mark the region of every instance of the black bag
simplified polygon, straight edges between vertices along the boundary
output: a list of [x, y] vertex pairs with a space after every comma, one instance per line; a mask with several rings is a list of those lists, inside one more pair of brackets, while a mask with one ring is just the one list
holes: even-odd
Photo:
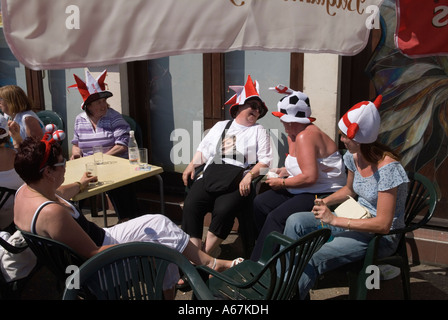
[[206, 191], [215, 193], [218, 192], [227, 192], [232, 191], [237, 189], [240, 182], [243, 176], [244, 168], [239, 167], [234, 165], [222, 163], [223, 164], [211, 163], [203, 173], [204, 185]]
[[[215, 157], [214, 161], [208, 165], [206, 169], [203, 173], [204, 185], [206, 191], [209, 192], [216, 193], [220, 192], [223, 193], [232, 191], [237, 189], [240, 181], [241, 181], [245, 169], [241, 167], [229, 164], [224, 163], [221, 158], [220, 163], [216, 163], [217, 156]], [[221, 141], [222, 141], [225, 135], [226, 130], [230, 127], [232, 121], [229, 121], [223, 131]], [[218, 154], [219, 146], [219, 141], [218, 143], [216, 155]]]

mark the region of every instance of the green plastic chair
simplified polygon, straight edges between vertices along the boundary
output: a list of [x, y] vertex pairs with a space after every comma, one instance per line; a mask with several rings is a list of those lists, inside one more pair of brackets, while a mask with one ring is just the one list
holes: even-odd
[[133, 242], [117, 245], [109, 248], [91, 258], [69, 277], [68, 282], [75, 284], [79, 278], [79, 288], [66, 287], [63, 297], [64, 300], [77, 300], [80, 296], [86, 299], [111, 300], [163, 300], [163, 281], [168, 265], [172, 263], [178, 266], [187, 278], [197, 299], [203, 299], [212, 300], [213, 296], [195, 268], [181, 253], [161, 244], [140, 242]]
[[433, 183], [426, 177], [418, 173], [408, 172], [408, 176], [410, 180], [408, 195], [406, 202], [405, 219], [405, 228], [392, 230], [389, 234], [399, 234], [400, 238], [398, 247], [395, 253], [389, 257], [379, 258], [377, 256], [379, 240], [385, 235], [377, 234], [370, 242], [361, 269], [357, 268], [354, 270], [350, 268], [348, 272], [349, 280], [349, 299], [363, 300], [367, 298], [367, 290], [366, 282], [371, 273], [365, 270], [370, 266], [375, 265], [377, 266], [387, 264], [400, 268], [404, 299], [410, 299], [410, 269], [407, 252], [405, 236], [407, 232], [411, 232], [425, 225], [431, 218], [435, 210], [437, 202], [437, 192]]
[[63, 284], [68, 276], [65, 269], [70, 265], [80, 266], [87, 260], [79, 255], [71, 248], [63, 243], [56, 241], [52, 239], [33, 234], [22, 230], [20, 230], [25, 240], [30, 248], [36, 256], [39, 264], [44, 265], [53, 273], [61, 284]]
[[36, 113], [39, 118], [44, 124], [45, 125], [49, 124], [53, 124], [57, 126], [57, 128], [65, 131], [65, 125], [63, 120], [60, 115], [55, 112], [51, 110], [43, 110]]
[[[298, 282], [306, 266], [314, 253], [320, 249], [322, 245], [326, 243], [330, 236], [331, 231], [325, 228], [313, 232], [295, 241], [277, 232], [270, 233], [266, 239], [263, 248], [262, 255], [259, 261], [245, 260], [239, 264], [220, 273], [202, 265], [197, 268], [203, 272], [213, 276], [208, 281], [208, 285], [213, 294], [224, 299], [237, 300], [289, 300], [298, 297]], [[276, 254], [272, 255], [273, 250], [277, 245], [281, 245], [280, 250]]]

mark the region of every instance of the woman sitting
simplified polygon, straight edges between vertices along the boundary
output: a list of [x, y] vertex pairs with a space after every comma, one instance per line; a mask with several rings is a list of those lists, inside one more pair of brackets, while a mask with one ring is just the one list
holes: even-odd
[[[300, 212], [293, 215], [287, 220], [284, 234], [293, 239], [297, 239], [317, 229], [323, 223], [327, 224], [332, 231], [333, 240], [324, 244], [320, 250], [314, 254], [299, 282], [299, 291], [302, 298], [306, 297], [319, 275], [344, 265], [364, 258], [369, 243], [376, 233], [387, 234], [392, 229], [404, 227], [404, 216], [408, 177], [399, 160], [399, 156], [389, 148], [377, 142], [380, 125], [380, 117], [377, 109], [381, 102], [381, 96], [374, 102], [361, 102], [352, 107], [342, 118], [339, 122], [339, 127], [342, 133], [341, 140], [347, 149], [344, 159], [348, 172], [347, 182], [345, 186], [326, 198], [317, 200], [312, 212]], [[347, 196], [358, 197], [358, 203], [368, 209], [372, 217], [368, 219], [355, 219], [334, 215], [327, 206], [340, 203], [347, 199]], [[379, 256], [386, 256], [394, 252], [398, 244], [399, 237], [395, 235], [388, 235], [381, 238], [379, 248]]]
[[287, 94], [278, 103], [278, 111], [272, 114], [279, 117], [288, 137], [288, 154], [285, 160], [285, 167], [276, 169], [275, 172], [278, 177], [270, 177], [269, 173], [266, 182], [272, 189], [258, 195], [254, 201], [254, 220], [259, 233], [257, 241], [251, 256], [252, 260], [257, 261], [260, 257], [264, 242], [269, 233], [273, 231], [283, 232], [287, 218], [292, 214], [299, 211], [309, 211], [313, 207], [315, 196], [331, 193], [341, 188], [346, 183], [346, 177], [344, 165], [336, 143], [317, 126], [312, 123], [316, 120], [311, 115], [311, 110], [308, 96], [299, 91], [294, 91], [279, 84], [275, 89], [280, 93]]
[[[192, 160], [183, 173], [183, 181], [186, 186], [189, 179], [194, 177], [196, 167], [205, 164], [204, 176], [209, 174], [219, 182], [225, 180], [230, 176], [231, 172], [213, 173], [212, 168], [217, 168], [224, 164], [232, 165], [242, 172], [245, 168], [245, 175], [237, 176], [227, 189], [218, 191], [210, 189], [206, 183], [206, 177], [200, 177], [193, 184], [184, 202], [182, 228], [191, 236], [193, 243], [206, 252], [211, 253], [227, 237], [231, 230], [237, 213], [245, 208], [251, 189], [251, 180], [260, 174], [261, 169], [267, 170], [272, 159], [269, 136], [263, 126], [256, 122], [267, 113], [267, 107], [258, 94], [258, 82], [253, 82], [249, 75], [245, 86], [236, 86], [232, 87], [237, 93], [225, 104], [231, 104], [230, 114], [234, 121], [221, 121], [215, 124], [201, 142]], [[204, 217], [208, 212], [212, 213], [211, 223], [204, 244], [202, 244]], [[225, 137], [220, 141], [224, 131]], [[225, 127], [230, 124], [228, 131]], [[216, 166], [212, 163], [221, 163]]]
[[[82, 213], [65, 198], [57, 193], [57, 189], [64, 183], [65, 163], [60, 145], [54, 142], [54, 139], [41, 141], [33, 138], [28, 138], [21, 144], [15, 159], [15, 169], [25, 183], [17, 192], [15, 200], [14, 213], [14, 222], [20, 229], [64, 243], [70, 247], [82, 257], [89, 258], [100, 252], [106, 248], [117, 244], [135, 241], [152, 242], [160, 243], [180, 252], [193, 263], [199, 265], [207, 265], [217, 270], [225, 270], [231, 266], [232, 261], [214, 259], [203, 252], [189, 240], [189, 236], [166, 217], [162, 215], [145, 215], [108, 228], [101, 228], [86, 219]], [[176, 268], [169, 271], [165, 280], [164, 289], [168, 290], [174, 287], [179, 278], [178, 270]], [[88, 178], [84, 175], [83, 180], [94, 181], [96, 177]]]

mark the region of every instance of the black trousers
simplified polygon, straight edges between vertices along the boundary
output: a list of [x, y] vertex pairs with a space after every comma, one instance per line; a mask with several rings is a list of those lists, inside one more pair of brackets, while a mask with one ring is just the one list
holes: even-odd
[[255, 224], [259, 233], [256, 243], [251, 256], [251, 260], [258, 261], [261, 255], [264, 242], [269, 233], [275, 231], [283, 233], [287, 218], [296, 212], [311, 211], [314, 205], [315, 194], [306, 193], [298, 194], [292, 194], [284, 189], [279, 190], [269, 190], [256, 196], [253, 205]]
[[202, 239], [204, 220], [205, 215], [210, 211], [212, 215], [209, 231], [219, 238], [224, 239], [228, 236], [231, 231], [236, 216], [247, 207], [249, 197], [242, 197], [238, 189], [228, 193], [210, 193], [205, 190], [202, 178], [195, 181], [191, 187], [184, 202], [182, 221], [182, 229], [192, 237]]

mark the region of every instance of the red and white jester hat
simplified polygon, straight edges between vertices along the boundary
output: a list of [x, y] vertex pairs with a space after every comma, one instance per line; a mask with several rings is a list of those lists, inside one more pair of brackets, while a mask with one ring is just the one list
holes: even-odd
[[103, 98], [108, 98], [114, 95], [110, 92], [105, 90], [107, 85], [104, 82], [107, 74], [107, 70], [105, 70], [95, 79], [86, 68], [85, 74], [86, 82], [85, 82], [76, 75], [74, 73], [74, 76], [76, 83], [75, 85], [69, 86], [69, 88], [77, 87], [83, 99], [83, 103], [81, 105], [81, 109], [84, 110], [86, 105], [96, 100]]
[[340, 130], [350, 139], [362, 144], [366, 144], [375, 142], [378, 136], [380, 128], [380, 116], [378, 109], [382, 101], [382, 97], [380, 94], [373, 102], [367, 101], [359, 102], [350, 109], [347, 112], [340, 120], [338, 124]]
[[263, 117], [267, 113], [268, 109], [265, 104], [261, 99], [259, 95], [259, 85], [258, 81], [253, 82], [250, 75], [248, 75], [247, 83], [243, 86], [233, 85], [228, 87], [237, 93], [231, 97], [224, 105], [231, 105], [229, 112], [233, 119], [235, 118], [238, 110], [238, 107], [244, 105], [247, 100], [251, 98], [257, 98], [261, 102], [262, 108], [260, 114], [259, 119]]

